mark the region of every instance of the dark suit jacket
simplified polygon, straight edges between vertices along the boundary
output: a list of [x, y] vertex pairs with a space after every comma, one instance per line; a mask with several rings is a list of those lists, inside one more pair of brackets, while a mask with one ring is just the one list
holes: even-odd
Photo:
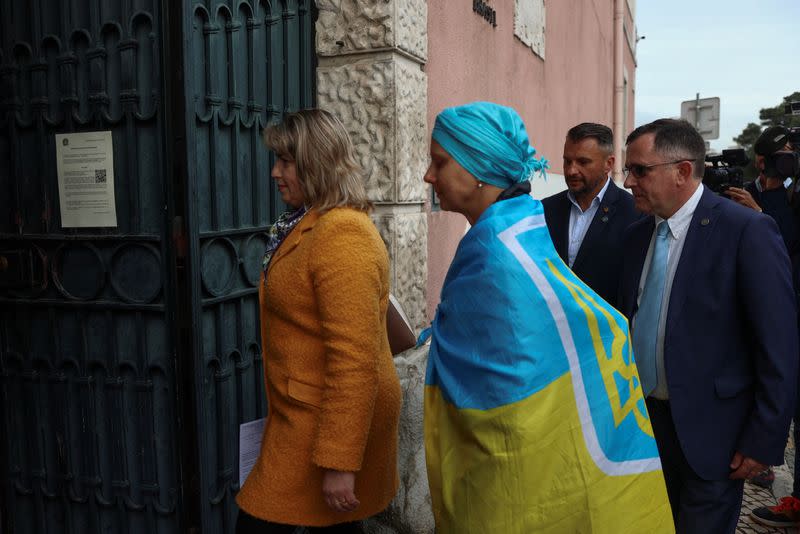
[[[774, 220], [705, 189], [692, 218], [671, 289], [664, 341], [664, 361], [674, 426], [688, 462], [698, 475], [709, 480], [727, 478], [730, 472], [729, 464], [736, 451], [769, 465], [782, 465], [789, 424], [794, 412], [798, 367], [798, 335], [789, 258]], [[620, 310], [631, 320], [636, 312], [639, 282], [654, 227], [654, 217], [646, 217], [629, 228], [625, 238], [623, 269], [620, 288]]]
[[[625, 229], [632, 223], [643, 216], [635, 210], [632, 196], [618, 187], [611, 181], [598, 209], [586, 233], [572, 268], [573, 272], [611, 305], [618, 308], [617, 301], [619, 276], [622, 263], [622, 242]], [[567, 196], [567, 190], [542, 200], [546, 220], [551, 238], [560, 257], [568, 265], [569, 237], [569, 223], [572, 204]]]

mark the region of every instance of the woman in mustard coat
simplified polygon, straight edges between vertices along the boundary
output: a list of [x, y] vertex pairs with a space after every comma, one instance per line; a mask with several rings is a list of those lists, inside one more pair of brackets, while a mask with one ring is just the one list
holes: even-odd
[[295, 526], [319, 527], [310, 532], [343, 533], [360, 532], [358, 521], [380, 512], [389, 505], [399, 485], [396, 463], [401, 393], [387, 338], [386, 319], [389, 294], [389, 268], [387, 250], [368, 214], [370, 206], [348, 134], [336, 117], [322, 110], [306, 110], [287, 115], [282, 123], [266, 128], [265, 143], [278, 157], [271, 173], [286, 204], [295, 209], [283, 215], [273, 228], [265, 259], [259, 295], [268, 414], [259, 457], [237, 498], [240, 509], [236, 534], [292, 533]]

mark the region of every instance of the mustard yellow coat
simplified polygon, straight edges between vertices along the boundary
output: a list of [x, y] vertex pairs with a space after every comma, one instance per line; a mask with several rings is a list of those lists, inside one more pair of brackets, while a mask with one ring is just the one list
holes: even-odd
[[[320, 526], [366, 518], [386, 508], [398, 489], [397, 448], [401, 393], [386, 334], [386, 317], [389, 289], [389, 266], [386, 248], [367, 214], [347, 208], [335, 208], [321, 215], [314, 209], [309, 211], [275, 252], [260, 291], [261, 324], [268, 412], [260, 455], [236, 500], [245, 512], [260, 519], [293, 525]], [[329, 508], [322, 495], [322, 477], [325, 469], [356, 472], [355, 493], [361, 504], [355, 512], [341, 513]]]

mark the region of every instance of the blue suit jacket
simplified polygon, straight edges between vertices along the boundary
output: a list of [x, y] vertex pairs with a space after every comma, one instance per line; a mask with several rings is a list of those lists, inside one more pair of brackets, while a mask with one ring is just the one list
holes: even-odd
[[[769, 217], [743, 207], [706, 189], [692, 218], [671, 289], [664, 341], [664, 360], [674, 426], [688, 462], [698, 475], [706, 479], [725, 479], [730, 472], [729, 464], [736, 450], [765, 464], [780, 465], [795, 404], [798, 367], [798, 335], [789, 258], [775, 222]], [[620, 293], [621, 310], [630, 320], [636, 313], [639, 282], [654, 227], [654, 217], [647, 217], [631, 226], [626, 235]]]
[[[619, 278], [622, 261], [622, 245], [625, 229], [643, 216], [634, 208], [633, 197], [618, 187], [611, 181], [593, 219], [590, 224], [572, 267], [573, 272], [605, 300], [613, 306], [619, 308], [617, 301]], [[567, 190], [542, 200], [546, 219], [551, 238], [560, 257], [568, 264], [569, 240], [569, 221], [572, 204], [567, 196]]]

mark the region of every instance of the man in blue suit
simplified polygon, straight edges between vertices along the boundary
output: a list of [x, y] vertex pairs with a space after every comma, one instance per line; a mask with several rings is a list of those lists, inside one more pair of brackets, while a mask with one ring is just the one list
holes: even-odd
[[615, 185], [609, 177], [614, 165], [612, 130], [602, 124], [582, 123], [569, 130], [566, 137], [563, 154], [563, 169], [567, 190], [542, 200], [547, 224], [552, 240], [559, 255], [582, 280], [612, 306], [618, 307], [616, 302], [622, 259], [622, 241], [624, 230], [641, 216], [634, 208], [633, 197]]
[[625, 186], [632, 190], [637, 209], [653, 215], [634, 223], [626, 232], [620, 288], [620, 310], [631, 320], [634, 355], [659, 450], [676, 528], [681, 533], [735, 533], [745, 480], [771, 465], [781, 465], [796, 396], [798, 342], [790, 262], [777, 227], [771, 218], [716, 195], [702, 186], [705, 150], [704, 141], [688, 122], [663, 118], [634, 130], [627, 139]]

